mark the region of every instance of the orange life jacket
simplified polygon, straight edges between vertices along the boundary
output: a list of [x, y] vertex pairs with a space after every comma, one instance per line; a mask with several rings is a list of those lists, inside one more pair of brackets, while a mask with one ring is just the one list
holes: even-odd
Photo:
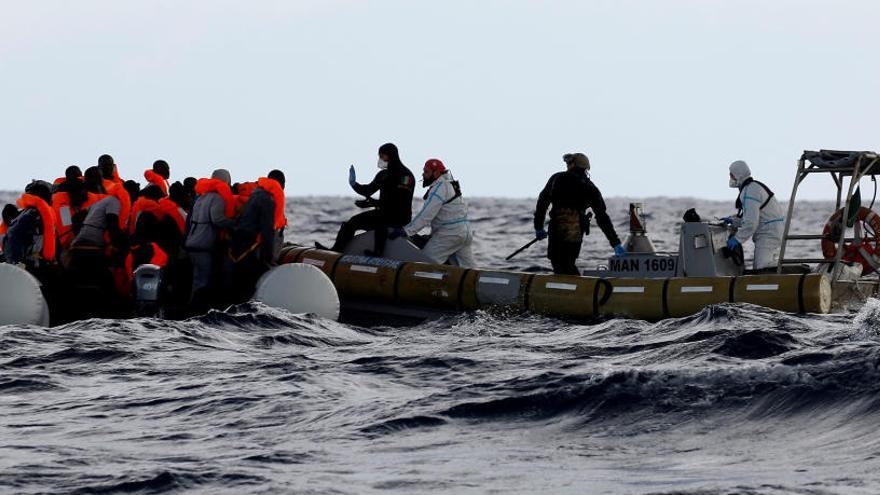
[[169, 187], [168, 181], [161, 176], [157, 173], [149, 169], [144, 172], [144, 176], [148, 183], [154, 185], [158, 186], [163, 192], [165, 196], [167, 196]]
[[162, 198], [159, 202], [160, 211], [162, 212], [163, 218], [170, 218], [174, 220], [181, 234], [185, 234], [186, 228], [186, 221], [185, 212], [173, 201], [167, 198]]
[[81, 205], [79, 209], [73, 207], [69, 194], [65, 192], [59, 192], [52, 195], [52, 207], [55, 218], [56, 236], [61, 247], [65, 249], [69, 248], [75, 238], [72, 219], [77, 213], [87, 210], [90, 206], [106, 196], [101, 194], [87, 193], [87, 200]]
[[195, 191], [197, 195], [202, 195], [210, 193], [217, 193], [223, 199], [225, 206], [225, 217], [230, 218], [235, 217], [236, 209], [236, 200], [232, 193], [230, 186], [221, 180], [217, 179], [199, 179], [196, 184]]
[[256, 182], [246, 182], [238, 184], [237, 191], [239, 192], [235, 195], [236, 203], [236, 215], [240, 214], [244, 206], [247, 202], [254, 189], [258, 186]]
[[3, 239], [8, 231], [8, 227], [5, 223], [1, 222], [0, 223], [0, 253], [4, 252], [3, 251]]
[[117, 182], [116, 180], [104, 180], [103, 182], [104, 188], [108, 195], [111, 195], [117, 198], [120, 204], [119, 220], [121, 229], [125, 231], [131, 212], [131, 198], [128, 192], [124, 188], [121, 182]]
[[287, 221], [285, 213], [285, 199], [284, 192], [280, 184], [276, 180], [267, 178], [260, 178], [257, 183], [259, 187], [270, 193], [273, 198], [275, 204], [274, 225], [275, 230], [279, 230], [287, 225]]
[[129, 222], [129, 234], [132, 235], [135, 233], [137, 222], [140, 214], [144, 213], [148, 213], [154, 216], [157, 220], [161, 220], [165, 216], [160, 206], [159, 202], [145, 197], [141, 197], [132, 205]]
[[29, 194], [24, 194], [17, 200], [17, 204], [21, 209], [30, 208], [35, 208], [39, 213], [41, 218], [43, 229], [43, 243], [41, 253], [43, 259], [49, 261], [54, 261], [56, 256], [56, 245], [55, 218], [52, 209], [48, 203], [37, 196]]
[[[156, 242], [151, 242], [149, 245], [152, 249], [153, 254], [148, 264], [152, 264], [164, 269], [167, 266], [169, 258], [165, 252]], [[132, 247], [126, 258], [125, 267], [128, 274], [133, 274], [135, 266], [133, 266], [134, 258], [133, 252], [142, 249], [143, 245], [137, 245]]]

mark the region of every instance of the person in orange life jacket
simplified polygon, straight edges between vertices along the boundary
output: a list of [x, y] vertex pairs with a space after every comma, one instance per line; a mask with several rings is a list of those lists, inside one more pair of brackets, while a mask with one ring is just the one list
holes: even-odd
[[148, 183], [149, 184], [159, 187], [163, 194], [167, 196], [169, 193], [169, 188], [170, 168], [167, 162], [163, 160], [158, 160], [153, 163], [152, 168], [144, 172], [144, 176]]
[[189, 214], [191, 211], [197, 196], [195, 189], [197, 184], [197, 179], [193, 177], [186, 177], [183, 182], [183, 187], [187, 197], [188, 201], [188, 207], [185, 208]]
[[4, 239], [8, 231], [9, 226], [15, 219], [18, 216], [19, 212], [18, 208], [11, 204], [6, 204], [2, 211], [2, 223], [0, 223], [0, 262], [6, 262], [5, 256], [3, 252]]
[[[359, 184], [356, 180], [356, 175], [353, 164], [349, 170], [349, 184], [356, 193], [366, 197], [366, 200], [359, 200], [356, 204], [363, 207], [375, 206], [376, 208], [353, 216], [349, 221], [343, 223], [331, 250], [342, 252], [358, 230], [373, 230], [375, 234], [374, 249], [364, 254], [378, 256], [382, 255], [389, 228], [402, 228], [412, 220], [412, 200], [415, 188], [415, 178], [411, 171], [403, 164], [400, 158], [398, 149], [393, 143], [386, 143], [379, 148], [377, 165], [380, 170], [369, 184]], [[379, 200], [372, 200], [371, 195], [379, 191]]]
[[57, 250], [54, 213], [51, 207], [51, 185], [42, 181], [34, 181], [25, 188], [25, 194], [17, 200], [17, 204], [21, 211], [10, 224], [4, 239], [4, 252], [8, 263], [16, 264], [22, 263], [29, 269], [39, 269], [55, 263]]
[[52, 194], [59, 192], [66, 192], [66, 188], [68, 183], [76, 179], [78, 179], [81, 183], [83, 179], [83, 175], [81, 169], [77, 166], [70, 166], [65, 171], [65, 175], [55, 180], [52, 186]]
[[132, 198], [127, 189], [125, 189], [124, 182], [119, 176], [117, 167], [111, 155], [106, 155], [99, 156], [98, 167], [104, 180], [103, 185], [106, 194], [116, 197], [119, 202], [118, 220], [120, 221], [120, 229], [125, 231], [130, 214]]
[[132, 208], [132, 217], [130, 222], [131, 242], [131, 248], [126, 260], [126, 270], [128, 274], [133, 274], [134, 270], [144, 264], [153, 264], [165, 269], [168, 263], [168, 256], [158, 243], [161, 237], [160, 224], [165, 215], [158, 204], [164, 195], [160, 187], [153, 185], [149, 185], [141, 192], [141, 196], [134, 204]]
[[188, 218], [188, 227], [185, 244], [192, 266], [191, 311], [196, 314], [203, 314], [218, 301], [218, 274], [228, 244], [226, 240], [229, 231], [235, 226], [236, 200], [230, 187], [231, 177], [229, 172], [223, 168], [213, 171], [211, 178], [200, 179], [195, 186], [194, 191], [198, 197]]
[[286, 225], [284, 189], [285, 185], [285, 176], [280, 170], [273, 170], [264, 178], [257, 180], [257, 186], [251, 194], [232, 232], [228, 260], [231, 264], [226, 265], [225, 281], [233, 291], [234, 301], [243, 301], [251, 296], [256, 282], [261, 275], [275, 264], [283, 241], [283, 232]]
[[73, 241], [85, 217], [87, 208], [99, 200], [102, 195], [88, 191], [79, 168], [74, 166], [67, 169], [64, 180], [55, 187], [56, 192], [52, 196], [52, 205], [55, 216], [57, 237], [63, 260]]
[[[71, 247], [71, 268], [76, 279], [93, 281], [108, 290], [113, 286], [105, 287], [110, 268], [123, 268], [128, 242], [128, 238], [121, 226], [128, 223], [120, 220], [121, 208], [119, 197], [115, 195], [108, 195], [89, 207], [87, 213]], [[86, 190], [95, 193], [103, 192], [103, 186], [106, 182], [98, 168], [92, 167], [85, 171]]]

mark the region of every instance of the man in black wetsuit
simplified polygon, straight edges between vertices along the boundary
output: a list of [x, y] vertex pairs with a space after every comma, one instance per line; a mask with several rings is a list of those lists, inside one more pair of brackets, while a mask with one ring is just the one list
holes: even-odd
[[548, 257], [556, 274], [580, 275], [575, 263], [581, 248], [583, 236], [589, 233], [589, 218], [586, 214], [586, 209], [591, 208], [601, 229], [613, 248], [616, 256], [626, 255], [626, 251], [621, 244], [606, 210], [606, 206], [600, 191], [590, 179], [588, 173], [590, 166], [588, 158], [583, 153], [564, 154], [563, 159], [567, 166], [567, 171], [554, 174], [539, 195], [534, 215], [534, 226], [537, 239], [548, 238], [548, 232], [543, 228], [548, 207], [552, 204], [549, 227]]
[[[382, 255], [389, 228], [400, 229], [412, 220], [412, 201], [415, 184], [415, 178], [411, 171], [401, 162], [397, 147], [391, 143], [386, 143], [379, 148], [378, 153], [379, 157], [378, 166], [380, 170], [369, 184], [358, 184], [353, 165], [349, 171], [349, 183], [356, 193], [365, 196], [367, 200], [359, 200], [356, 204], [361, 207], [375, 207], [374, 209], [355, 215], [341, 226], [331, 251], [342, 252], [358, 230], [374, 230], [375, 234], [374, 250], [364, 253], [369, 255], [378, 256]], [[380, 193], [377, 201], [371, 197], [376, 191]]]

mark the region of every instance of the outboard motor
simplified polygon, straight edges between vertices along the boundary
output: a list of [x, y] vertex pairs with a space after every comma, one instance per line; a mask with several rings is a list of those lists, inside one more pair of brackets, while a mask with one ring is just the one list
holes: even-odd
[[134, 290], [136, 315], [141, 316], [153, 317], [157, 316], [161, 317], [161, 297], [163, 281], [163, 275], [162, 270], [159, 266], [151, 264], [145, 264], [138, 267], [134, 272]]

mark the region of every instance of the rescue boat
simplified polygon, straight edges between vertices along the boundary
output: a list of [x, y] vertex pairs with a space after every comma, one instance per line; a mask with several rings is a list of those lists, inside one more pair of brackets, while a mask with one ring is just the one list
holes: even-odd
[[[787, 312], [824, 314], [859, 307], [870, 297], [876, 297], [880, 288], [876, 270], [880, 269], [880, 216], [858, 203], [858, 185], [862, 177], [880, 175], [880, 161], [876, 152], [806, 151], [800, 157], [788, 208], [778, 266], [760, 271], [746, 271], [743, 261], [725, 248], [732, 229], [724, 224], [705, 221], [683, 221], [680, 225], [679, 252], [657, 252], [647, 234], [641, 204], [630, 204], [630, 235], [626, 242], [627, 256], [609, 259], [605, 267], [575, 276], [474, 269], [429, 263], [413, 244], [403, 239], [389, 241], [385, 259], [359, 255], [371, 247], [373, 233], [358, 235], [342, 254], [303, 246], [288, 246], [282, 251], [280, 263], [302, 263], [318, 267], [332, 282], [340, 298], [343, 315], [360, 319], [370, 314], [381, 321], [389, 317], [420, 318], [450, 312], [500, 308], [576, 320], [618, 316], [653, 321], [695, 314], [710, 305], [726, 303], [748, 303]], [[800, 184], [814, 174], [831, 174], [837, 187], [837, 206], [821, 234], [796, 234], [789, 231]], [[823, 257], [814, 259], [785, 258], [786, 249], [791, 241], [821, 241]]]

